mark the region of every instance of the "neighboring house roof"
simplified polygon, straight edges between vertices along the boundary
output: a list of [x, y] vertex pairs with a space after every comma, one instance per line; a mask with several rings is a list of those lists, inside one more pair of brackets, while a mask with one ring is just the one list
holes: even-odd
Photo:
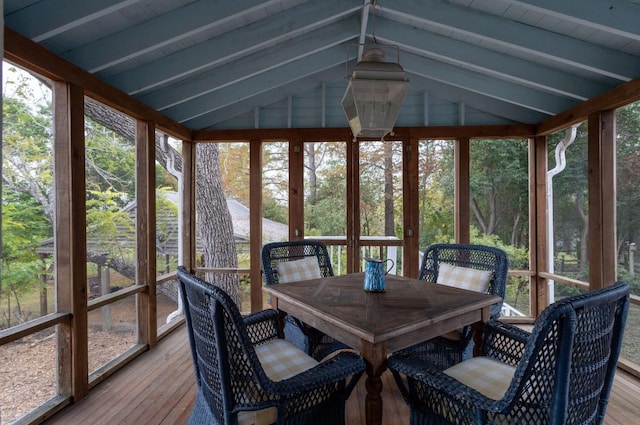
[[[231, 199], [227, 199], [227, 203], [232, 220], [235, 244], [247, 244], [250, 239], [250, 233], [249, 209], [237, 200]], [[263, 218], [262, 223], [263, 243], [286, 240], [288, 239], [288, 225], [265, 218]], [[158, 247], [158, 251], [169, 254], [173, 254], [177, 252], [177, 231], [178, 225], [177, 221], [172, 223], [164, 223], [165, 234], [169, 235], [167, 240], [157, 241]], [[36, 252], [42, 254], [52, 254], [54, 251], [54, 242], [53, 237], [45, 240], [36, 248]], [[118, 237], [120, 246], [129, 247], [133, 248], [133, 239], [130, 235], [126, 235], [123, 228], [123, 234]], [[93, 239], [89, 236], [87, 240], [88, 250], [99, 250], [100, 242]], [[168, 200], [177, 205], [179, 197], [177, 192], [163, 192]], [[130, 212], [135, 215], [135, 202], [132, 202], [123, 208], [123, 211]]]
[[[227, 205], [232, 219], [234, 235], [236, 243], [249, 242], [250, 228], [250, 209], [235, 199], [227, 199]], [[288, 225], [283, 223], [277, 222], [263, 217], [262, 222], [263, 243], [286, 240], [288, 239]], [[178, 205], [179, 200], [179, 196], [177, 192], [162, 192], [174, 205]]]
[[[232, 217], [234, 231], [234, 235], [237, 241], [244, 237], [246, 242], [249, 242], [250, 228], [250, 210], [238, 201], [231, 199], [227, 199], [228, 206]], [[289, 238], [289, 233], [288, 225], [262, 217], [262, 233], [263, 243], [288, 240]]]

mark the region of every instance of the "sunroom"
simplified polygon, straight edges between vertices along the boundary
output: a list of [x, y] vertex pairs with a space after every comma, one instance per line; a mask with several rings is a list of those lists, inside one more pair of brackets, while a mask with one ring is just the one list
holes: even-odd
[[[182, 303], [176, 292], [175, 272], [178, 264], [194, 270], [235, 294], [244, 313], [270, 306], [262, 290], [261, 247], [272, 240], [318, 239], [328, 245], [338, 274], [360, 272], [364, 257], [392, 258], [395, 274], [416, 278], [424, 248], [439, 242], [476, 243], [500, 247], [508, 252], [510, 265], [503, 320], [528, 326], [552, 301], [573, 293], [609, 286], [619, 279], [631, 284], [633, 296], [619, 369], [633, 378], [640, 377], [638, 311], [640, 280], [635, 274], [640, 170], [640, 5], [634, 1], [583, 1], [578, 4], [541, 1], [342, 1], [314, 2], [293, 0], [224, 2], [191, 0], [77, 2], [4, 0], [2, 269], [0, 351], [0, 417], [9, 423], [40, 423], [82, 399], [134, 359], [155, 350], [183, 328]], [[409, 84], [391, 133], [356, 138], [341, 103], [356, 64], [371, 45], [385, 49], [386, 61], [401, 65]]]

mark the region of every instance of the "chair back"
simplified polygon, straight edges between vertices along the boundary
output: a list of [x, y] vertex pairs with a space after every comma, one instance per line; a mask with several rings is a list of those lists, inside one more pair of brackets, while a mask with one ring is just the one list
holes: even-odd
[[[617, 283], [603, 289], [563, 299], [551, 305], [538, 317], [529, 339], [524, 347], [523, 359], [518, 363], [512, 383], [504, 399], [512, 398], [510, 413], [518, 423], [587, 424], [602, 424], [621, 348], [623, 333], [629, 307], [629, 286], [625, 283]], [[490, 336], [484, 346], [489, 347], [486, 355], [504, 360], [504, 355], [511, 356], [518, 353], [506, 353], [505, 346], [498, 341], [491, 341]]]
[[185, 315], [198, 389], [210, 405], [210, 411], [215, 417], [218, 423], [234, 423], [231, 411], [242, 406], [266, 407], [270, 405], [270, 396], [260, 387], [268, 380], [260, 364], [250, 339], [244, 322], [237, 306], [229, 296], [220, 288], [210, 284], [189, 273], [184, 267], [180, 266], [177, 273], [185, 306]]
[[276, 267], [278, 263], [286, 261], [293, 261], [302, 259], [308, 257], [317, 257], [322, 277], [333, 276], [334, 274], [329, 254], [326, 247], [322, 242], [313, 240], [294, 240], [296, 241], [276, 242], [265, 244], [262, 249], [262, 260], [265, 282], [268, 285], [279, 283]]
[[[483, 245], [465, 244], [433, 244], [425, 249], [418, 278], [430, 282], [437, 282], [440, 264], [445, 263], [456, 266], [488, 271], [492, 271], [487, 292], [504, 299], [506, 287], [508, 267], [508, 258], [505, 252], [498, 248]], [[491, 306], [491, 318], [499, 318], [502, 305], [502, 301]]]

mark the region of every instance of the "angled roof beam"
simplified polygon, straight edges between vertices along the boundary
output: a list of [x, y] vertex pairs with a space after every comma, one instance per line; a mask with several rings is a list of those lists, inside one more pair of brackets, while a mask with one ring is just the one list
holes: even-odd
[[455, 64], [464, 68], [526, 86], [582, 101], [586, 100], [612, 88], [613, 87], [575, 75], [479, 46], [419, 29], [398, 24], [388, 20], [379, 18], [377, 24], [377, 38], [385, 43], [398, 45], [402, 50], [410, 52], [439, 61]]
[[98, 72], [167, 45], [172, 44], [201, 32], [206, 31], [230, 21], [241, 15], [253, 16], [251, 12], [263, 10], [267, 3], [280, 3], [280, 0], [236, 0], [232, 2], [220, 2], [200, 1], [191, 3], [172, 12], [164, 14], [108, 36], [83, 45], [65, 54], [65, 59], [92, 73]]
[[[429, 94], [429, 99], [438, 98], [455, 103], [465, 103], [467, 113], [472, 113], [472, 109], [484, 114], [488, 113], [482, 111], [491, 110], [490, 114], [507, 122], [537, 123], [546, 118], [547, 115], [475, 93], [473, 93], [416, 75], [410, 74], [412, 88]], [[240, 101], [213, 112], [185, 122], [189, 127], [197, 129], [215, 128], [216, 125], [236, 118], [245, 114], [252, 113], [257, 107], [286, 101], [289, 95], [296, 95], [310, 90], [319, 89], [324, 81], [333, 79], [336, 73], [341, 73], [341, 65], [298, 81], [268, 90], [255, 96]], [[345, 117], [344, 127], [348, 126]]]
[[52, 0], [44, 0], [33, 3], [28, 6], [4, 16], [6, 26], [14, 28], [19, 27], [23, 35], [38, 43], [62, 33], [90, 22], [139, 2], [141, 0], [98, 0], [75, 2]]
[[[338, 74], [342, 74], [344, 69], [340, 66], [322, 71], [307, 78], [294, 81], [288, 84], [271, 89], [251, 97], [227, 106], [224, 108], [197, 118], [187, 122], [195, 128], [203, 129], [206, 128], [213, 128], [217, 124], [236, 118], [245, 114], [253, 112], [256, 107], [264, 108], [265, 106], [285, 101], [291, 95], [295, 101], [297, 95], [314, 90], [322, 90], [323, 85], [326, 81], [334, 78]], [[345, 117], [345, 127], [347, 126]]]
[[[354, 35], [357, 23], [352, 17], [360, 7], [337, 0], [327, 0], [322, 2], [307, 2], [221, 35], [215, 38], [176, 52], [121, 73], [106, 78], [107, 82], [132, 95], [144, 93], [152, 89], [196, 74], [202, 71], [231, 61], [241, 56], [261, 51], [276, 44], [318, 29], [347, 18], [353, 27]], [[288, 29], [283, 33], [283, 28]]]
[[[548, 115], [493, 98], [488, 97], [484, 95], [472, 92], [419, 76], [410, 73], [410, 77], [412, 89], [422, 90], [429, 93], [429, 100], [435, 97], [455, 103], [464, 103], [468, 109], [472, 108], [478, 111], [492, 111], [483, 113], [490, 114], [508, 121], [533, 124], [537, 123], [549, 116]], [[433, 125], [433, 120], [429, 117], [429, 125]], [[401, 108], [400, 116], [403, 114]]]
[[501, 80], [496, 78], [460, 68], [443, 62], [439, 62], [410, 53], [403, 53], [402, 65], [407, 72], [463, 89], [536, 111], [549, 115], [553, 115], [573, 106], [578, 102], [549, 93]]
[[[193, 99], [210, 94], [222, 88], [270, 71], [271, 69], [280, 68], [288, 75], [295, 74], [298, 69], [291, 67], [284, 68], [284, 66], [322, 51], [352, 40], [356, 35], [353, 30], [353, 19], [348, 19], [291, 40], [287, 43], [272, 49], [266, 49], [216, 68], [216, 72], [208, 74], [199, 78], [197, 76], [170, 88], [156, 90], [137, 98], [160, 111]], [[303, 66], [316, 66], [323, 68], [325, 64], [316, 60], [312, 60]], [[341, 58], [343, 62], [347, 59], [343, 50]]]
[[289, 82], [301, 79], [337, 65], [343, 65], [345, 60], [344, 51], [344, 46], [338, 45], [331, 48], [317, 53], [312, 60], [302, 58], [278, 67], [273, 68], [266, 72], [256, 73], [251, 77], [223, 87], [193, 99], [187, 104], [174, 106], [163, 111], [178, 122], [184, 122], [227, 106], [270, 89], [285, 85]]
[[605, 2], [598, 0], [513, 0], [514, 3], [531, 10], [553, 15], [585, 26], [638, 41], [640, 40], [640, 26], [636, 17], [640, 14], [640, 4], [617, 0], [609, 0]]
[[584, 70], [626, 82], [635, 77], [640, 66], [640, 60], [636, 57], [559, 34], [534, 28], [534, 27], [486, 13], [455, 5], [442, 0], [425, 0], [418, 3], [410, 0], [396, 0], [392, 7], [385, 9], [385, 14], [390, 14], [405, 22], [419, 22], [438, 26], [442, 29], [452, 31], [460, 35], [493, 42], [508, 48], [525, 51], [529, 54], [548, 59]]

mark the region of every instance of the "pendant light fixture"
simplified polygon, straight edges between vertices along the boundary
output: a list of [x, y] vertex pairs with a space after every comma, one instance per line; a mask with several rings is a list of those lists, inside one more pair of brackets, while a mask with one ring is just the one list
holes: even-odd
[[[401, 105], [409, 86], [405, 73], [399, 62], [399, 52], [397, 62], [386, 62], [384, 45], [378, 44], [373, 34], [373, 43], [366, 45], [361, 59], [355, 67], [352, 74], [348, 79], [348, 85], [342, 100], [342, 104], [355, 140], [356, 137], [376, 138], [382, 140], [388, 134], [392, 132]], [[394, 47], [399, 50], [396, 46], [387, 46], [387, 48]]]

